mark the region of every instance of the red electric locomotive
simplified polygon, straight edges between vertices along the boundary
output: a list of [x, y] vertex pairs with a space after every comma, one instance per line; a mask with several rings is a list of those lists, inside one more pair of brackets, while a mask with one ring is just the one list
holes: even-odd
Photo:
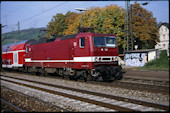
[[45, 75], [49, 73], [57, 73], [62, 76], [68, 76], [76, 78], [82, 77], [85, 79], [83, 80], [92, 79], [98, 79], [102, 78], [105, 81], [112, 79], [118, 79], [122, 78], [121, 74], [120, 73], [121, 69], [122, 69], [120, 65], [118, 65], [118, 47], [115, 35], [111, 34], [88, 33], [79, 33], [77, 34], [67, 35], [59, 38], [53, 39], [47, 39], [34, 42], [32, 42], [26, 45], [25, 64], [25, 69], [29, 72], [33, 72], [40, 73]]

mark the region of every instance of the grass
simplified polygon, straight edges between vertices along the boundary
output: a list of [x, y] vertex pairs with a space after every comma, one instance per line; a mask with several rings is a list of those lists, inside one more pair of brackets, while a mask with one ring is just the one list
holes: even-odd
[[144, 67], [139, 67], [138, 69], [148, 70], [163, 71], [168, 71], [169, 69], [169, 61], [166, 50], [162, 50], [164, 51], [161, 51], [160, 57], [157, 59], [151, 61], [147, 63], [146, 63]]

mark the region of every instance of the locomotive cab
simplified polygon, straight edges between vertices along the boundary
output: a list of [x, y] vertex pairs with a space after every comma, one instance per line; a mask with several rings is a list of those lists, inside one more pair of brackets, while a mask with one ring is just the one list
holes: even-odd
[[[118, 49], [116, 37], [115, 35], [104, 34], [88, 33], [79, 33], [81, 34], [77, 36], [77, 42], [75, 41], [73, 45], [74, 45], [74, 53], [73, 51], [74, 58], [73, 56], [74, 62], [75, 64], [79, 63], [77, 66], [78, 66], [78, 68], [89, 70], [90, 75], [95, 78], [97, 79], [101, 78], [106, 81], [112, 79], [121, 79], [122, 77], [120, 74], [121, 69], [122, 69], [120, 65], [118, 65]], [[75, 66], [77, 65], [73, 65]]]
[[93, 67], [95, 71], [93, 73], [97, 74], [97, 73], [101, 75], [104, 81], [105, 80], [116, 79], [120, 79], [121, 77], [120, 73], [121, 69], [121, 66], [118, 65], [118, 48], [117, 43], [116, 36], [110, 35], [112, 36], [107, 36], [107, 35], [105, 36], [94, 36], [93, 38], [94, 56], [96, 56], [95, 59], [95, 63], [93, 63]]
[[101, 75], [102, 79], [105, 80], [116, 79], [120, 79], [121, 77], [120, 73], [121, 69], [121, 66], [118, 65], [118, 48], [117, 43], [116, 36], [112, 35], [104, 35], [102, 36], [94, 36], [92, 37], [93, 43], [93, 54], [95, 58], [95, 62], [93, 64], [93, 70], [94, 76], [99, 75]]

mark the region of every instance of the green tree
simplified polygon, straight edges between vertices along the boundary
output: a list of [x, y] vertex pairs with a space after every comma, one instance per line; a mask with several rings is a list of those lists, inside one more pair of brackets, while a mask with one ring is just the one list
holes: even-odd
[[54, 16], [53, 17], [47, 26], [48, 31], [47, 36], [48, 37], [50, 37], [50, 35], [63, 35], [63, 32], [66, 28], [65, 19], [65, 15], [64, 15], [60, 13], [59, 13]]
[[75, 19], [79, 14], [77, 13], [68, 11], [65, 15], [64, 15], [60, 13], [59, 13], [54, 16], [53, 17], [49, 23], [48, 22], [47, 29], [48, 27], [47, 37], [50, 37], [50, 35], [55, 35], [53, 36], [58, 35], [63, 35], [67, 34], [67, 30], [74, 21]]

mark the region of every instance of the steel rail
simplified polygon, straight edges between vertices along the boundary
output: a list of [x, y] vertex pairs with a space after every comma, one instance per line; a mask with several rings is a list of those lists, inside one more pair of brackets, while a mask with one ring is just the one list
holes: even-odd
[[152, 92], [158, 93], [169, 94], [169, 87], [159, 86], [150, 85], [146, 84], [137, 83], [123, 82], [117, 82], [113, 83], [114, 86], [130, 89], [132, 89], [137, 90], [135, 89], [140, 90], [142, 90]]
[[38, 87], [36, 86], [29, 85], [22, 83], [15, 82], [13, 81], [0, 78], [0, 80], [2, 80], [12, 83], [17, 84], [23, 86], [24, 86], [38, 90], [39, 90], [53, 94], [62, 96], [70, 98], [77, 100], [83, 101], [86, 102], [97, 105], [108, 108], [113, 109], [119, 111], [138, 111], [136, 110], [131, 109], [123, 107], [122, 107], [115, 105], [110, 104], [101, 102], [99, 101], [94, 100], [85, 98], [72, 95], [60, 92], [47, 89]]
[[[136, 90], [145, 91], [152, 92], [156, 93], [169, 94], [169, 87], [165, 86], [157, 86], [148, 84], [136, 83], [127, 82], [125, 81], [126, 82], [122, 81], [124, 82], [120, 81], [115, 81], [111, 83], [109, 82], [110, 83], [104, 82], [88, 81], [89, 84], [95, 84], [102, 85], [111, 86], [123, 88]], [[137, 80], [138, 80], [151, 81], [147, 79], [145, 79], [147, 78], [143, 79], [138, 78]], [[82, 82], [81, 79], [80, 81], [76, 81], [78, 82]], [[134, 79], [132, 78], [131, 78], [132, 80]], [[50, 77], [52, 76], [47, 76]], [[130, 79], [129, 77], [128, 79]], [[152, 81], [154, 81], [153, 79]]]
[[5, 100], [1, 98], [1, 102], [2, 102], [12, 107], [15, 111], [16, 112], [27, 112], [19, 108], [13, 104], [9, 102], [8, 102]]
[[73, 88], [63, 86], [57, 85], [46, 83], [36, 81], [28, 80], [20, 78], [3, 75], [1, 76], [3, 76], [15, 79], [26, 81], [34, 83], [36, 83], [44, 85], [53, 86], [51, 87], [56, 87], [69, 90], [75, 91], [83, 93], [90, 94], [94, 95], [108, 98], [113, 99], [120, 101], [124, 101], [132, 103], [146, 106], [150, 107], [157, 108], [165, 110], [169, 111], [167, 110], [169, 110], [169, 106], [164, 105], [160, 104], [152, 103], [139, 100], [131, 99], [123, 97], [115, 96], [107, 94], [105, 94], [94, 92], [89, 91], [85, 90], [84, 90]]
[[[27, 98], [30, 98], [33, 99], [33, 101], [37, 101], [44, 104], [49, 105], [49, 102], [44, 101], [40, 99], [15, 90], [8, 87], [5, 87], [5, 86], [1, 86], [1, 89], [4, 88], [14, 93], [17, 93], [17, 96], [18, 94], [20, 95], [21, 94], [23, 96]], [[71, 112], [70, 110], [67, 110], [55, 105], [50, 105], [51, 106], [55, 108], [58, 108], [60, 111], [59, 112]], [[29, 110], [30, 110], [30, 107]], [[57, 112], [58, 112], [58, 111]]]

